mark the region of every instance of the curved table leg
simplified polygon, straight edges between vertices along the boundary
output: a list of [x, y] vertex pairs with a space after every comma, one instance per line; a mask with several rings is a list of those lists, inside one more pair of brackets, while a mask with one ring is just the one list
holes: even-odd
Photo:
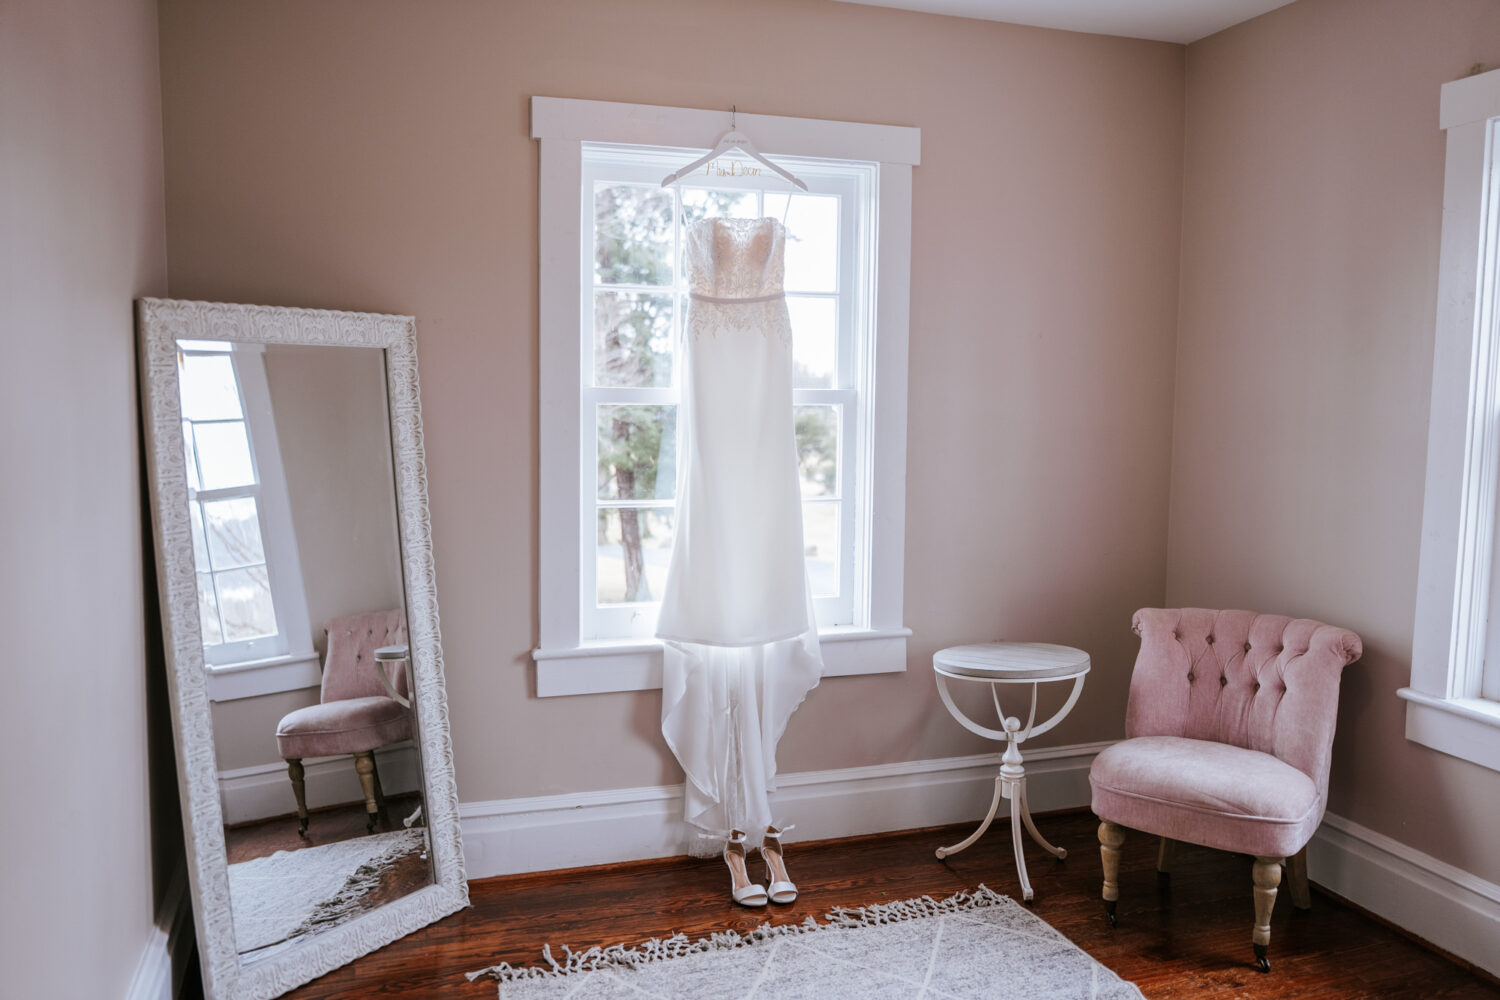
[[1023, 851], [1022, 820], [1024, 799], [1018, 790], [1012, 797], [1012, 808], [1010, 814], [1012, 833], [1013, 850], [1024, 901], [1031, 902], [1034, 895], [1029, 879]]
[[996, 776], [994, 794], [987, 815], [976, 830], [968, 837], [959, 843], [949, 847], [941, 847], [936, 850], [936, 857], [942, 859], [949, 855], [955, 854], [969, 847], [981, 837], [989, 827], [997, 813], [1002, 796], [1003, 781], [1001, 777]]
[[1024, 778], [1019, 785], [1020, 811], [1026, 830], [1037, 844], [1060, 860], [1066, 858], [1067, 850], [1051, 844], [1039, 833], [1032, 818], [1026, 792]]

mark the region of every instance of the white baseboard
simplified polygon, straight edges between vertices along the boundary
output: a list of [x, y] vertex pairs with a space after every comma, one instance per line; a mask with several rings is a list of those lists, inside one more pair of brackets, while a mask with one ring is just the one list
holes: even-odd
[[186, 967], [186, 952], [190, 937], [192, 907], [187, 891], [187, 874], [185, 865], [180, 865], [171, 878], [154, 925], [146, 943], [125, 996], [125, 1000], [175, 1000], [180, 991]]
[[[644, 787], [465, 803], [459, 806], [467, 872], [469, 879], [684, 854], [681, 785]], [[979, 820], [989, 806], [999, 765], [999, 753], [780, 775], [773, 799], [778, 812], [797, 825], [789, 840], [817, 840]], [[1111, 744], [1103, 742], [1032, 750], [1025, 753], [1029, 800], [1036, 813], [1089, 805], [1088, 770], [1095, 755]]]
[[[230, 825], [295, 813], [295, 798], [284, 761], [219, 772], [219, 785], [224, 822]], [[362, 794], [352, 755], [304, 759], [304, 785], [308, 809], [362, 800]], [[376, 762], [383, 790], [389, 795], [419, 789], [418, 763], [415, 748], [407, 742], [376, 750]]]
[[1333, 814], [1328, 814], [1308, 848], [1309, 879], [1438, 947], [1496, 975], [1500, 975], [1500, 886], [1457, 868], [1377, 832]]

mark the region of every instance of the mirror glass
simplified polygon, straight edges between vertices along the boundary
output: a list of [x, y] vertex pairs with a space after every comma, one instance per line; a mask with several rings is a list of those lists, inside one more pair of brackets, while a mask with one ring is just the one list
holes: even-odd
[[192, 541], [236, 948], [243, 963], [258, 961], [421, 888], [433, 881], [411, 681], [384, 352], [381, 348], [177, 340], [177, 362]]

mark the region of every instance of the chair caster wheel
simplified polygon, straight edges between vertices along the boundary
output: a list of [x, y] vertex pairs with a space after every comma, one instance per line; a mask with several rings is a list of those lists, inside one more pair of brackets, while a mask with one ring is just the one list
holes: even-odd
[[1104, 903], [1107, 921], [1112, 928], [1117, 925], [1117, 914], [1116, 916], [1117, 901], [1109, 900]]
[[1263, 973], [1269, 973], [1271, 967], [1267, 957], [1267, 945], [1254, 944], [1253, 948], [1255, 956], [1255, 966], [1258, 972]]

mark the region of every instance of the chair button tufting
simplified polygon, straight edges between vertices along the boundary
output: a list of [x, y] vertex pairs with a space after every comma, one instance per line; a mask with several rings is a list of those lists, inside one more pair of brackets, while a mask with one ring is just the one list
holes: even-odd
[[1187, 676], [1187, 679], [1190, 684], [1194, 682], [1195, 678], [1194, 674], [1190, 672]]
[[1223, 687], [1227, 685], [1227, 677], [1222, 675], [1221, 674], [1220, 681], [1220, 686]]
[[1213, 645], [1216, 639], [1211, 635], [1207, 637], [1206, 641], [1208, 645]]
[[1261, 686], [1259, 682], [1254, 683], [1252, 688], [1254, 692], [1258, 692], [1260, 690]]
[[1251, 651], [1251, 646], [1248, 642], [1244, 644], [1244, 651], [1248, 653]]

